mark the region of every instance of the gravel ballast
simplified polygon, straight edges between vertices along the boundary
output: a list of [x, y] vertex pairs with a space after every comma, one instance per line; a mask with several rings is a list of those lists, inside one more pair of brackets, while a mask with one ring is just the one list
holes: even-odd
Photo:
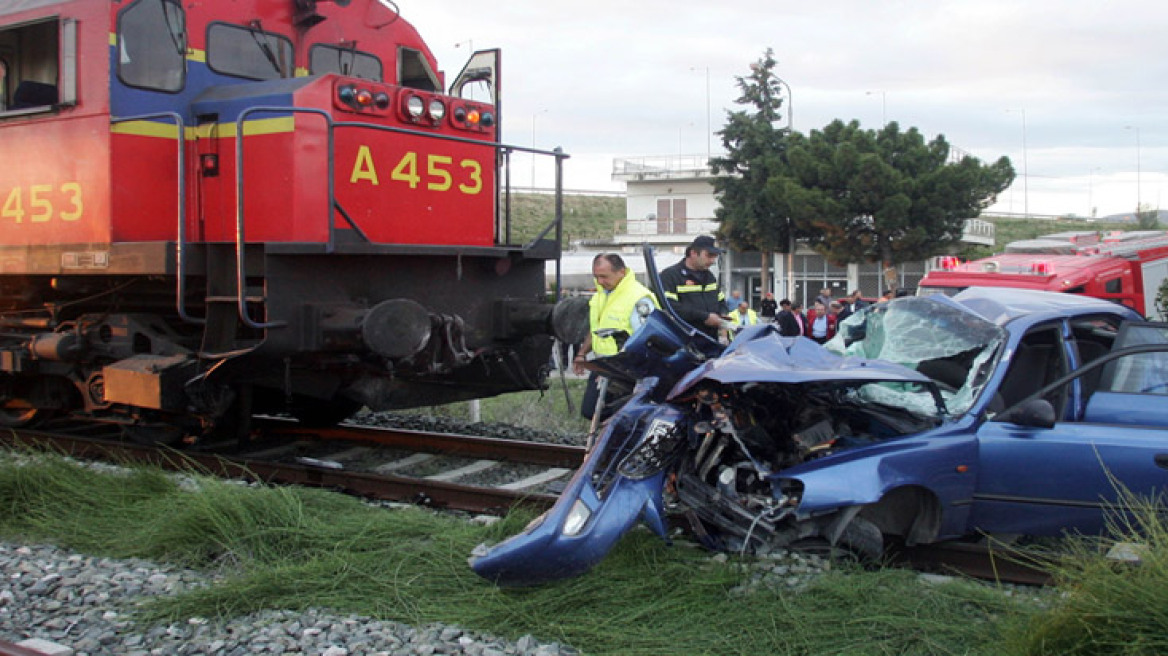
[[0, 586], [0, 639], [15, 644], [33, 637], [72, 649], [76, 656], [156, 656], [183, 655], [238, 656], [269, 654], [316, 656], [386, 655], [391, 656], [446, 654], [474, 656], [541, 656], [574, 655], [579, 651], [554, 643], [540, 643], [528, 635], [513, 642], [447, 625], [435, 624], [420, 627], [353, 615], [338, 615], [321, 610], [261, 612], [221, 622], [195, 617], [167, 625], [144, 626], [131, 621], [135, 603], [150, 596], [174, 594], [191, 587], [210, 584], [210, 577], [197, 571], [174, 568], [140, 560], [118, 560], [71, 553], [52, 546], [32, 546], [0, 543], [0, 570], [5, 578]]

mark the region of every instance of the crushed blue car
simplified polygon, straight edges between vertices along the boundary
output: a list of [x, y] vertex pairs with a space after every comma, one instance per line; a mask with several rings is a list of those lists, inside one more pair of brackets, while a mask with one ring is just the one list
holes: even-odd
[[554, 507], [519, 534], [493, 546], [481, 545], [469, 559], [477, 574], [503, 585], [532, 585], [581, 574], [599, 562], [627, 531], [642, 523], [666, 539], [670, 522], [684, 521], [708, 548], [755, 554], [781, 548], [829, 548], [877, 558], [889, 544], [923, 544], [983, 534], [1053, 535], [1104, 531], [1106, 514], [1122, 508], [1121, 488], [1147, 498], [1168, 490], [1168, 326], [1147, 322], [1124, 306], [1080, 296], [1018, 290], [972, 288], [954, 296], [906, 297], [875, 305], [841, 323], [839, 334], [823, 347], [805, 338], [783, 338], [771, 324], [748, 327], [723, 349], [666, 310], [655, 312], [616, 356], [596, 362], [600, 373], [636, 386], [622, 408], [607, 422], [592, 449]]

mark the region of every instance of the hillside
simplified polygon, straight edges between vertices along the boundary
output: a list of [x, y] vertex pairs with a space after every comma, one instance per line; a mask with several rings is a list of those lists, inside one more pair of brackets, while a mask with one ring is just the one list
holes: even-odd
[[[564, 195], [564, 243], [569, 244], [574, 241], [584, 239], [610, 238], [624, 230], [626, 210], [625, 198], [621, 196], [600, 196]], [[514, 194], [511, 200], [513, 242], [525, 243], [534, 237], [554, 219], [554, 196], [549, 194]]]
[[[610, 238], [624, 230], [626, 207], [624, 196], [564, 195], [564, 239], [566, 244], [582, 239], [599, 239]], [[967, 258], [984, 257], [1000, 251], [1007, 242], [1033, 238], [1054, 232], [1132, 230], [1136, 227], [1131, 221], [1096, 221], [1065, 219], [1055, 220], [1024, 219], [984, 216], [980, 218], [995, 223], [995, 247], [970, 247], [958, 255]], [[547, 194], [516, 194], [512, 196], [513, 241], [524, 244], [551, 222], [554, 215], [554, 196]]]

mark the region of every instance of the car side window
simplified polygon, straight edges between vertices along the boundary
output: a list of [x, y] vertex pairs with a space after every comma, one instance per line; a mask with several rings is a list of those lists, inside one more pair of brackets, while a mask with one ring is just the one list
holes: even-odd
[[[1013, 406], [1068, 372], [1066, 355], [1058, 325], [1049, 325], [1033, 329], [1024, 336], [1013, 355], [1007, 372], [992, 404], [994, 410], [1003, 410]], [[1044, 398], [1054, 406], [1056, 416], [1062, 417], [1067, 396], [1065, 385], [1049, 392]]]
[[[1098, 391], [1138, 394], [1151, 394], [1168, 396], [1168, 352], [1153, 352], [1129, 355], [1115, 360], [1104, 367], [1098, 386]], [[1139, 322], [1132, 322], [1123, 326], [1114, 346], [1115, 349], [1141, 345], [1168, 344], [1168, 325]]]

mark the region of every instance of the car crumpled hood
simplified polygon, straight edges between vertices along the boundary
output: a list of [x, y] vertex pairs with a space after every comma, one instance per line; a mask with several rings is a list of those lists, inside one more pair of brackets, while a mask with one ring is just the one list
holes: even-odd
[[836, 355], [808, 338], [802, 337], [782, 337], [774, 324], [751, 326], [741, 333], [719, 358], [707, 361], [680, 380], [669, 394], [670, 399], [685, 392], [701, 381], [709, 379], [725, 384], [758, 382], [763, 383], [792, 383], [862, 381], [910, 382], [932, 384], [928, 377], [907, 367], [886, 361]]

